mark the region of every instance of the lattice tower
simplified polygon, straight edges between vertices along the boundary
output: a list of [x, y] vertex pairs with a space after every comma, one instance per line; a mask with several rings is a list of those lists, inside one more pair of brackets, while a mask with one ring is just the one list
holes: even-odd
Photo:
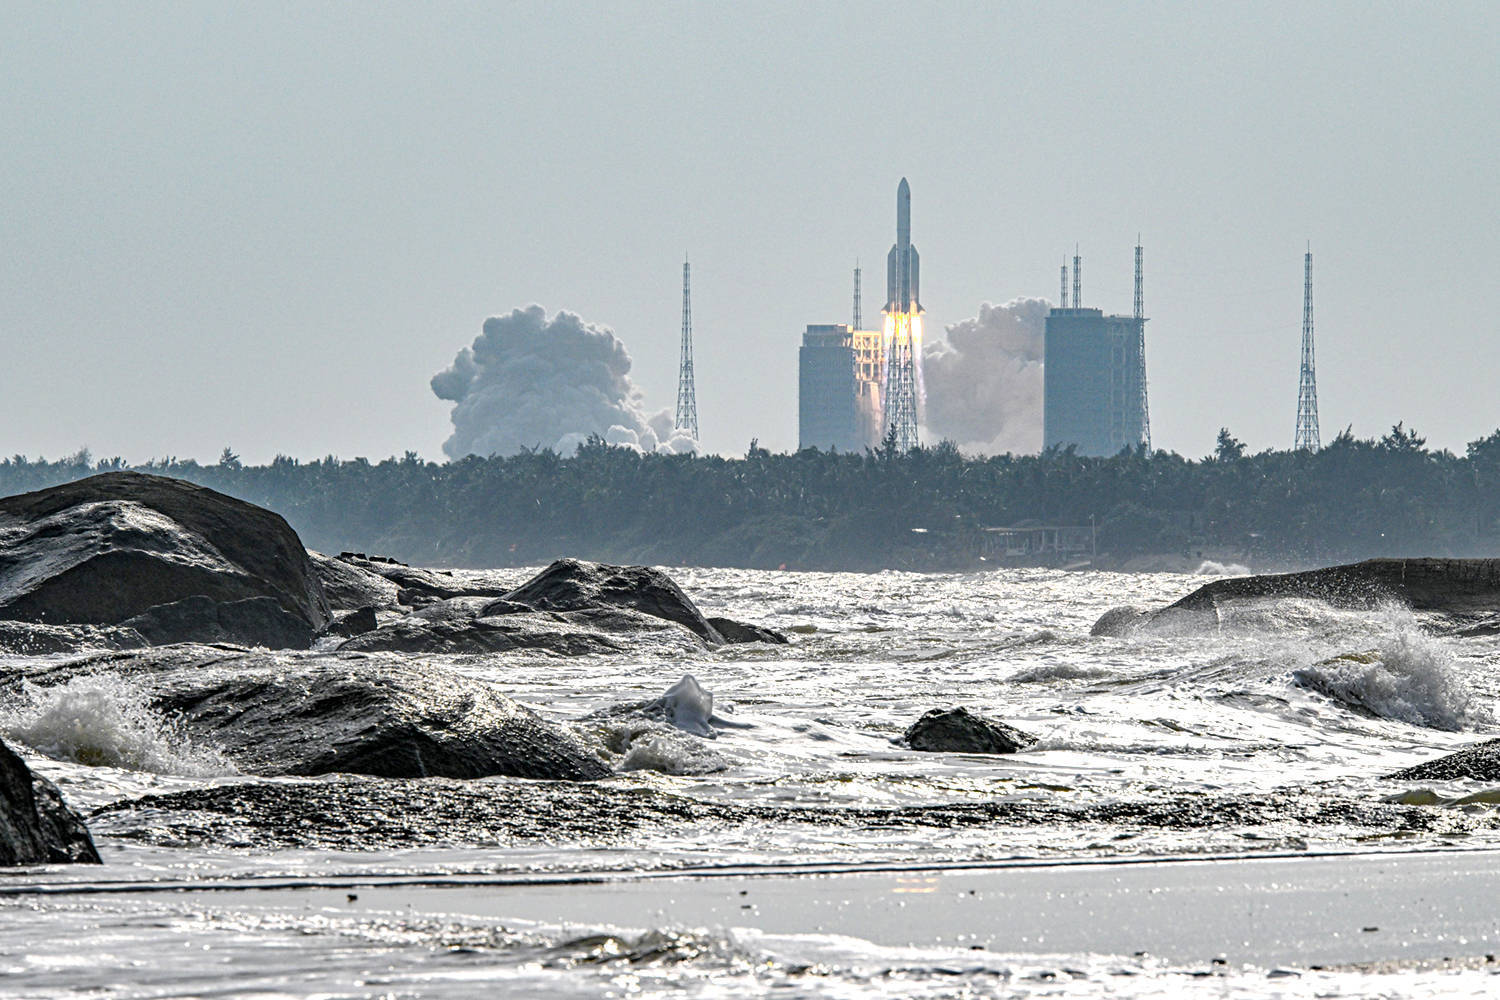
[[1059, 301], [1061, 310], [1069, 308], [1068, 282], [1068, 267], [1065, 259], [1060, 269], [1060, 294]]
[[699, 438], [699, 430], [695, 390], [690, 297], [690, 264], [685, 260], [683, 267], [683, 292], [681, 345], [679, 383], [674, 428], [688, 432], [695, 441]]
[[1317, 404], [1315, 365], [1312, 284], [1312, 255], [1309, 249], [1305, 256], [1304, 300], [1297, 421], [1294, 450], [1318, 451], [1320, 447], [1320, 439]]
[[854, 273], [853, 307], [852, 316], [852, 329], [856, 331], [863, 329], [862, 320], [862, 297], [861, 290], [862, 270], [857, 261]]
[[1134, 317], [1137, 323], [1139, 343], [1138, 350], [1140, 406], [1142, 425], [1142, 442], [1148, 454], [1151, 450], [1151, 440], [1144, 326], [1145, 322], [1143, 296], [1143, 249], [1139, 241], [1135, 247], [1134, 298]]

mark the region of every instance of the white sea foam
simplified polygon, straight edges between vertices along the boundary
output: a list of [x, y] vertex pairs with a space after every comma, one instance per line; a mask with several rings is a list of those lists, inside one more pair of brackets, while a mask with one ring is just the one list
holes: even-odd
[[1345, 654], [1293, 671], [1295, 682], [1351, 707], [1384, 718], [1431, 728], [1454, 731], [1489, 720], [1490, 714], [1477, 700], [1470, 684], [1459, 671], [1454, 653], [1445, 642], [1409, 627], [1399, 629], [1376, 650]]
[[1204, 560], [1195, 571], [1195, 575], [1232, 576], [1246, 576], [1252, 573], [1249, 567], [1242, 564], [1232, 562], [1228, 563], [1223, 563], [1211, 560]]
[[214, 750], [193, 744], [181, 728], [155, 711], [145, 693], [125, 678], [101, 674], [74, 677], [62, 684], [45, 687], [27, 684], [24, 701], [0, 715], [0, 731], [51, 758], [91, 766], [108, 766], [168, 775], [203, 777], [235, 773], [235, 768]]

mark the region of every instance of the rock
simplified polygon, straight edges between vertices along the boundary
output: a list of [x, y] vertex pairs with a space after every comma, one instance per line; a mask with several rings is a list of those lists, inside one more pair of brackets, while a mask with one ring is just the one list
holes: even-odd
[[184, 642], [223, 643], [279, 649], [307, 649], [311, 644], [315, 634], [303, 620], [287, 612], [272, 598], [260, 597], [228, 602], [217, 602], [206, 596], [196, 595], [172, 603], [155, 606], [121, 623], [122, 627], [134, 630], [154, 645]]
[[44, 676], [50, 683], [65, 683], [69, 677], [106, 671], [127, 676], [148, 694], [152, 707], [170, 719], [191, 742], [213, 747], [243, 772], [268, 776], [350, 773], [395, 778], [427, 777], [476, 778], [495, 775], [558, 780], [586, 780], [607, 776], [609, 768], [567, 731], [546, 721], [482, 681], [438, 664], [385, 656], [356, 656], [328, 653], [294, 654], [208, 647], [176, 646], [85, 659]]
[[0, 652], [30, 656], [80, 652], [87, 649], [134, 649], [147, 645], [146, 639], [132, 629], [110, 626], [76, 625], [48, 625], [37, 623], [0, 620]]
[[1150, 615], [1132, 606], [1118, 606], [1105, 612], [1091, 628], [1090, 634], [1094, 636], [1123, 637], [1135, 631], [1138, 627], [1149, 619]]
[[1315, 598], [1340, 607], [1359, 608], [1372, 607], [1387, 601], [1399, 601], [1420, 612], [1438, 613], [1461, 625], [1492, 621], [1500, 610], [1500, 559], [1462, 559], [1422, 558], [1414, 559], [1380, 559], [1296, 573], [1240, 577], [1212, 581], [1163, 610], [1215, 611], [1221, 602], [1234, 599], [1273, 597]]
[[396, 600], [403, 605], [418, 606], [433, 601], [466, 596], [495, 598], [504, 595], [512, 585], [498, 573], [483, 571], [437, 571], [411, 567], [388, 558], [346, 552], [340, 554], [337, 561], [360, 571], [381, 577], [396, 588]]
[[785, 645], [789, 643], [789, 637], [770, 628], [744, 623], [721, 617], [711, 617], [707, 620], [721, 636], [726, 643], [734, 644], [756, 642]]
[[20, 865], [66, 863], [101, 863], [83, 819], [67, 807], [55, 785], [44, 778], [34, 775], [22, 759], [0, 740], [0, 865]]
[[1010, 754], [1026, 749], [1037, 742], [1037, 738], [1003, 723], [990, 720], [960, 707], [948, 710], [934, 709], [927, 712], [905, 732], [904, 742], [913, 749], [922, 751], [991, 754]]
[[200, 595], [221, 603], [268, 597], [314, 632], [328, 621], [329, 611], [318, 577], [298, 537], [279, 515], [208, 489], [175, 479], [116, 471], [36, 492], [0, 499], [0, 618], [51, 624], [115, 625], [156, 607]]
[[606, 606], [626, 608], [679, 624], [709, 643], [720, 644], [724, 639], [670, 577], [653, 568], [637, 566], [626, 567], [585, 562], [574, 559], [563, 559], [555, 562], [535, 577], [503, 596], [506, 601], [524, 604], [539, 610], [570, 611]]
[[347, 638], [367, 633], [380, 627], [375, 607], [365, 607], [359, 609], [338, 614], [326, 628], [324, 634]]
[[1390, 778], [1404, 780], [1446, 781], [1460, 779], [1470, 779], [1491, 782], [1500, 781], [1500, 739], [1493, 739], [1454, 753], [1390, 774]]
[[510, 615], [498, 617], [455, 617], [432, 619], [412, 614], [349, 639], [337, 647], [341, 651], [465, 654], [481, 654], [523, 649], [542, 650], [568, 656], [623, 652], [628, 649], [624, 644], [594, 631], [575, 627], [547, 616], [527, 615]]
[[382, 575], [348, 558], [328, 556], [310, 551], [309, 555], [332, 612], [355, 611], [367, 607], [383, 608], [395, 606], [398, 602], [399, 586]]

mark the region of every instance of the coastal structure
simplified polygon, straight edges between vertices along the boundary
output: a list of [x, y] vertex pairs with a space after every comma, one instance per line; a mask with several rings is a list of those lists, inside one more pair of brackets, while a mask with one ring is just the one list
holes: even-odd
[[882, 436], [882, 396], [880, 379], [884, 355], [881, 332], [856, 329], [844, 324], [807, 325], [799, 355], [799, 447], [824, 450], [859, 451], [878, 444]]
[[1044, 447], [1074, 447], [1080, 455], [1108, 457], [1128, 448], [1149, 447], [1149, 424], [1145, 366], [1144, 316], [1142, 299], [1141, 250], [1137, 247], [1137, 296], [1134, 316], [1107, 315], [1100, 309], [1081, 306], [1081, 256], [1074, 257], [1071, 307], [1052, 308], [1045, 321], [1044, 358]]
[[919, 445], [918, 437], [922, 327], [919, 287], [919, 255], [911, 240], [911, 196], [908, 181], [903, 176], [897, 190], [897, 239], [888, 254], [887, 275], [887, 300], [884, 309], [884, 347], [883, 378], [885, 405], [882, 424], [894, 431], [897, 450], [907, 451]]

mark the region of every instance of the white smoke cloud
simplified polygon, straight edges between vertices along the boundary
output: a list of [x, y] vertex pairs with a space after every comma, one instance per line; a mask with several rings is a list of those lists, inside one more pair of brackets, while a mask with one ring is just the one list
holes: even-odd
[[670, 412], [646, 413], [640, 391], [629, 375], [632, 361], [624, 346], [607, 327], [592, 324], [565, 310], [548, 317], [541, 306], [535, 305], [484, 321], [483, 332], [456, 356], [453, 364], [430, 380], [434, 394], [455, 404], [451, 416], [454, 432], [442, 447], [451, 460], [468, 455], [514, 454], [527, 447], [550, 447], [568, 456], [591, 434], [600, 434], [609, 443], [646, 452], [681, 453], [696, 450], [696, 443], [685, 433], [674, 431]]
[[924, 419], [927, 440], [952, 439], [967, 454], [1035, 453], [1040, 449], [1042, 436], [1043, 368], [1045, 317], [1051, 305], [1044, 299], [1018, 298], [999, 306], [983, 303], [978, 316], [947, 326], [945, 339], [924, 344], [923, 361], [927, 395]]

